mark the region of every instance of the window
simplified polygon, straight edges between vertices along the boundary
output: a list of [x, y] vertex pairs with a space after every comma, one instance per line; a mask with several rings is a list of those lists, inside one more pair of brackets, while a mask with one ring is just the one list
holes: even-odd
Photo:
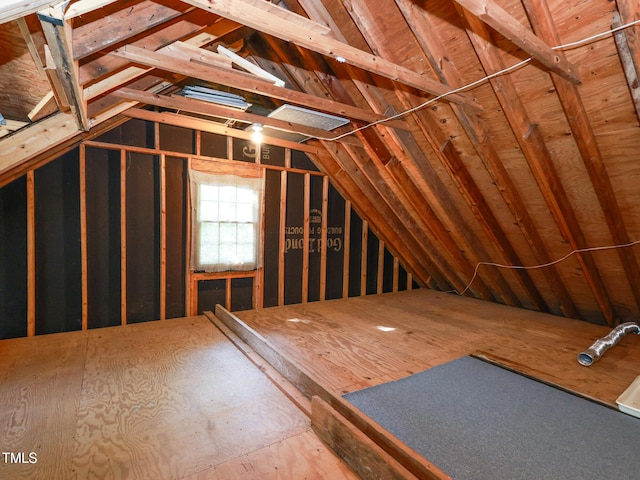
[[193, 270], [210, 272], [255, 270], [259, 265], [259, 248], [263, 179], [259, 178], [245, 178], [233, 175], [213, 175], [200, 172], [190, 171], [192, 201], [193, 235], [193, 252], [191, 266]]

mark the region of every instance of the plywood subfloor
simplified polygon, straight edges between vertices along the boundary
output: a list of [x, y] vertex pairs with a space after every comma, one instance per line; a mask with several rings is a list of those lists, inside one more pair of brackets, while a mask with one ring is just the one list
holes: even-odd
[[355, 478], [354, 474], [325, 447], [310, 429], [309, 419], [299, 410], [203, 316], [136, 325], [4, 341], [0, 342], [0, 446], [7, 452], [36, 453], [37, 463], [16, 464], [0, 461], [0, 478], [24, 479], [181, 479], [224, 479]]
[[578, 321], [427, 290], [420, 290], [239, 312], [237, 316], [262, 335], [331, 391], [338, 395], [403, 377], [465, 355], [480, 354], [521, 372], [614, 406], [615, 400], [640, 373], [640, 337], [630, 334], [619, 344], [605, 353], [602, 359], [589, 367], [579, 366], [576, 356], [611, 329]]

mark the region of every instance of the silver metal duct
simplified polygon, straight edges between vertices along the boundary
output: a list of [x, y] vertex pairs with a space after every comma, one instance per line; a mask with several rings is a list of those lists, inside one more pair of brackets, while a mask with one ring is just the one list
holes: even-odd
[[615, 345], [627, 334], [630, 333], [640, 334], [640, 326], [633, 322], [627, 322], [617, 326], [607, 335], [599, 339], [594, 343], [589, 348], [578, 355], [578, 362], [582, 365], [589, 366], [603, 355], [606, 350]]

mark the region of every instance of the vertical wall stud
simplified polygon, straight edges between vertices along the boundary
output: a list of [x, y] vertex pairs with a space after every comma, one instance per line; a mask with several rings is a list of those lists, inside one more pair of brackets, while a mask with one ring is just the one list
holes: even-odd
[[377, 294], [383, 293], [384, 271], [384, 254], [385, 246], [383, 241], [379, 239], [378, 259], [377, 282]]
[[319, 297], [320, 301], [325, 300], [326, 296], [327, 260], [327, 238], [328, 216], [328, 202], [329, 180], [328, 176], [323, 176], [322, 206], [321, 243], [320, 285], [320, 295]]
[[87, 222], [86, 199], [86, 148], [84, 144], [80, 144], [79, 151], [79, 166], [80, 188], [80, 224], [81, 246], [81, 319], [82, 330], [87, 330], [88, 326], [88, 268], [87, 245]]
[[397, 292], [399, 287], [399, 262], [397, 257], [393, 257], [393, 285], [392, 290], [393, 292]]
[[350, 254], [350, 241], [351, 219], [351, 202], [348, 200], [345, 201], [345, 220], [344, 224], [343, 251], [344, 252], [343, 259], [343, 288], [342, 297], [347, 299], [349, 292]]
[[308, 303], [309, 264], [310, 218], [310, 174], [306, 173], [304, 176], [303, 211], [303, 253], [302, 276], [302, 303]]
[[362, 236], [361, 259], [361, 276], [360, 295], [365, 297], [367, 288], [367, 276], [368, 242], [368, 222], [363, 219], [362, 228]]
[[166, 179], [166, 155], [161, 153], [160, 158], [159, 172], [160, 176], [160, 263], [160, 319], [163, 320], [166, 318], [166, 300], [167, 278], [167, 202]]
[[35, 331], [36, 301], [35, 297], [36, 293], [35, 250], [35, 199], [34, 170], [29, 170], [26, 177], [27, 183], [27, 274], [28, 286], [27, 299], [28, 303], [27, 308], [27, 336], [35, 336]]
[[127, 153], [123, 148], [120, 152], [120, 177], [121, 199], [120, 208], [121, 230], [121, 324], [124, 325], [127, 323], [127, 279], [126, 262], [127, 256], [126, 252], [127, 242], [126, 215], [126, 200], [127, 196], [126, 187]]
[[278, 281], [278, 305], [284, 305], [285, 279], [285, 239], [286, 217], [287, 187], [287, 173], [285, 169], [281, 173], [280, 210], [279, 241]]

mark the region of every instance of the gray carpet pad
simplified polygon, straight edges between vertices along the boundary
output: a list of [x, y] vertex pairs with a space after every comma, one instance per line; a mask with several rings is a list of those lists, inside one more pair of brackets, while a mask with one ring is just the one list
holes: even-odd
[[640, 478], [640, 420], [617, 411], [472, 357], [464, 357], [400, 380], [354, 392], [343, 396], [350, 402], [435, 465], [456, 480], [547, 479], [578, 479], [619, 480]]

